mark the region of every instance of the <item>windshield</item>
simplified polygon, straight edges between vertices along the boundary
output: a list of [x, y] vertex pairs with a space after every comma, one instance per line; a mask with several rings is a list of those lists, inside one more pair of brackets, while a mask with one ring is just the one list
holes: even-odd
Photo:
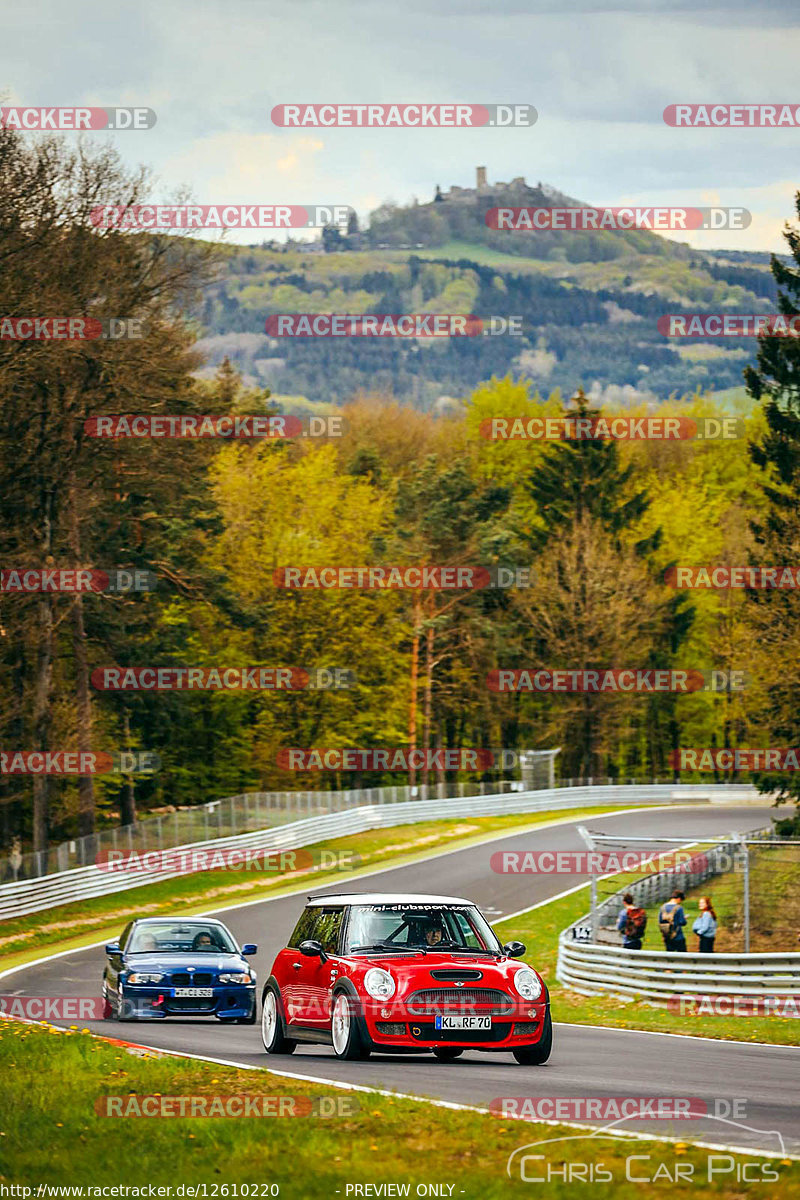
[[417, 905], [409, 904], [381, 904], [352, 906], [350, 915], [345, 953], [368, 949], [403, 950], [433, 950], [438, 949], [465, 952], [501, 953], [501, 944], [477, 908], [470, 905]]
[[127, 953], [156, 953], [161, 952], [195, 954], [200, 953], [237, 953], [237, 948], [230, 935], [223, 927], [212, 923], [163, 921], [137, 926], [126, 949]]

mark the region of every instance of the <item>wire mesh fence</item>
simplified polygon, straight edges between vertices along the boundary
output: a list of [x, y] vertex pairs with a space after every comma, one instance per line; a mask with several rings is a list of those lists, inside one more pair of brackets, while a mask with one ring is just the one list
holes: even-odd
[[553, 761], [558, 750], [529, 752], [521, 757], [521, 779], [461, 781], [446, 780], [434, 785], [373, 787], [344, 790], [250, 792], [150, 816], [131, 824], [98, 831], [93, 835], [67, 840], [42, 851], [22, 853], [17, 847], [0, 860], [0, 884], [35, 878], [93, 864], [105, 851], [120, 850], [143, 852], [195, 844], [269, 828], [320, 815], [344, 811], [365, 805], [377, 805], [508, 793], [543, 789], [555, 786]]

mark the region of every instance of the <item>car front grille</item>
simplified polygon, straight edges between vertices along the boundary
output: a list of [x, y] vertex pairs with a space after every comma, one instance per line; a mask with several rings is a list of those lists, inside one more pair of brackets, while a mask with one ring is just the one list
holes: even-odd
[[503, 1041], [508, 1037], [511, 1027], [508, 1023], [494, 1024], [489, 1029], [477, 1030], [442, 1030], [436, 1029], [435, 1024], [430, 1022], [421, 1022], [416, 1024], [412, 1023], [409, 1028], [415, 1040], [440, 1043], [454, 1042], [478, 1044], [489, 1044]]
[[412, 994], [406, 1001], [408, 1012], [414, 1015], [433, 1015], [443, 1012], [462, 1012], [466, 1010], [482, 1015], [505, 1015], [515, 1011], [515, 1002], [511, 997], [499, 990], [487, 988], [460, 988], [452, 987], [423, 989]]
[[181, 1011], [190, 1012], [215, 1012], [216, 1002], [214, 998], [202, 997], [171, 997], [166, 1000], [165, 1005], [166, 1011], [175, 1012]]
[[533, 1021], [531, 1022], [519, 1022], [514, 1024], [512, 1033], [516, 1036], [524, 1036], [536, 1034], [539, 1029], [539, 1021]]
[[211, 973], [195, 973], [182, 972], [171, 975], [171, 982], [173, 986], [202, 986], [207, 987], [212, 985], [213, 977]]

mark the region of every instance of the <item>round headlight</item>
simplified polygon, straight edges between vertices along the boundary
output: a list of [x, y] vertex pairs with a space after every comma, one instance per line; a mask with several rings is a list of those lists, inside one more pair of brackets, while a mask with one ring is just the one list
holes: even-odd
[[528, 968], [522, 968], [515, 973], [513, 979], [514, 985], [520, 996], [527, 1000], [536, 1000], [542, 993], [542, 985], [538, 977], [533, 971]]
[[161, 982], [165, 976], [161, 973], [137, 972], [133, 972], [128, 976], [127, 981], [130, 984], [148, 984]]
[[368, 970], [364, 978], [364, 986], [368, 994], [375, 999], [386, 1000], [395, 994], [396, 986], [393, 977], [384, 969], [375, 967]]

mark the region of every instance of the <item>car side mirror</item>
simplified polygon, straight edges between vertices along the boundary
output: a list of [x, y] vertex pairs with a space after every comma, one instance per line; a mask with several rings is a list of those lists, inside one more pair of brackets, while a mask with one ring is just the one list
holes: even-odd
[[518, 958], [522, 956], [526, 953], [526, 946], [522, 943], [518, 941], [513, 941], [503, 946], [503, 951], [509, 958]]
[[246, 956], [254, 956], [257, 952], [257, 944], [246, 943], [242, 948], [242, 954]]
[[105, 947], [106, 954], [112, 956], [117, 955], [121, 955], [122, 951], [118, 942], [107, 943]]
[[300, 943], [299, 949], [301, 954], [306, 957], [319, 957], [322, 963], [326, 961], [327, 957], [321, 943], [316, 940], [306, 940]]

